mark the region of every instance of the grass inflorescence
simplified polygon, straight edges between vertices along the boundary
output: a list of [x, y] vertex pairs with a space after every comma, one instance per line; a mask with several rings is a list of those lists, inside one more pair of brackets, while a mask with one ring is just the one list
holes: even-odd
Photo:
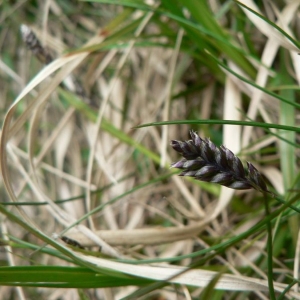
[[188, 176], [193, 177], [198, 180], [219, 184], [233, 189], [242, 190], [254, 188], [259, 191], [268, 192], [268, 190], [263, 178], [259, 171], [249, 162], [247, 162], [247, 169], [245, 170], [241, 161], [234, 153], [224, 146], [217, 147], [210, 139], [202, 139], [198, 134], [190, 130], [191, 140], [183, 141], [172, 140], [171, 145], [173, 149], [180, 153], [183, 157], [183, 159], [172, 164], [171, 166], [182, 170], [179, 176]]

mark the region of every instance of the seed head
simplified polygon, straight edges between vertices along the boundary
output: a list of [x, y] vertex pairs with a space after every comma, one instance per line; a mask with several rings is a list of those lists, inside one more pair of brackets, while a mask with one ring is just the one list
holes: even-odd
[[20, 28], [22, 37], [27, 46], [37, 57], [42, 63], [46, 63], [47, 64], [51, 62], [52, 61], [52, 57], [47, 49], [42, 46], [42, 45], [35, 34], [27, 25], [23, 24], [22, 24]]
[[173, 163], [171, 167], [180, 169], [183, 171], [178, 175], [193, 177], [197, 180], [215, 183], [234, 189], [241, 190], [253, 188], [261, 192], [269, 192], [261, 174], [259, 172], [251, 163], [247, 162], [247, 169], [245, 170], [239, 158], [233, 154], [230, 150], [223, 146], [218, 147], [208, 139], [203, 139], [196, 133], [190, 130], [191, 140], [183, 141], [172, 140], [171, 145], [175, 151], [179, 152], [183, 157], [180, 161]]

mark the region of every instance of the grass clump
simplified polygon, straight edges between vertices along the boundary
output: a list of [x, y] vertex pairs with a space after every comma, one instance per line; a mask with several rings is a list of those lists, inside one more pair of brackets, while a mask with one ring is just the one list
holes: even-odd
[[[0, 145], [1, 183], [0, 228], [1, 236], [0, 299], [42, 299], [124, 299], [183, 298], [238, 299], [300, 298], [298, 289], [299, 219], [299, 102], [299, 70], [297, 12], [297, 2], [252, 4], [235, 1], [127, 1], [99, 0], [78, 2], [66, 1], [12, 3], [5, 0], [0, 6], [1, 87], [0, 91], [2, 131]], [[173, 168], [181, 169], [181, 177], [176, 176]], [[173, 149], [182, 156], [179, 162]]]

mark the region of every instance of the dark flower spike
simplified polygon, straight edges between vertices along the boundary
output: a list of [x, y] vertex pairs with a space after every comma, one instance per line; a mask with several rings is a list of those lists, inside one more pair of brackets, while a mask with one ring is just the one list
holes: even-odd
[[180, 153], [183, 157], [180, 161], [174, 163], [170, 166], [182, 170], [179, 176], [189, 176], [201, 181], [216, 183], [230, 188], [239, 190], [250, 189], [252, 188], [264, 193], [265, 192], [270, 193], [260, 173], [251, 163], [247, 162], [247, 169], [245, 170], [240, 159], [224, 146], [217, 147], [215, 144], [208, 139], [201, 139], [197, 133], [190, 131], [190, 133], [192, 140], [182, 142], [184, 141], [171, 140], [171, 145], [173, 149]]
[[33, 31], [26, 25], [22, 24], [20, 28], [23, 40], [26, 44], [29, 49], [33, 52], [42, 63], [48, 64], [52, 61], [52, 57], [46, 48], [44, 48]]

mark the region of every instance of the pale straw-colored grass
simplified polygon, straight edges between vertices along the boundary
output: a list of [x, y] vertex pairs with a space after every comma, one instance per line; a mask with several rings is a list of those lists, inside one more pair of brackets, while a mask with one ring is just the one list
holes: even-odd
[[[1, 186], [7, 190], [6, 202], [47, 202], [44, 206], [17, 206], [12, 210], [31, 226], [63, 246], [66, 251], [83, 262], [114, 271], [155, 280], [164, 280], [170, 278], [170, 282], [178, 284], [180, 288], [159, 289], [162, 298], [176, 299], [178, 290], [186, 298], [198, 297], [218, 272], [199, 269], [186, 270], [194, 258], [186, 256], [178, 265], [158, 261], [163, 258], [189, 254], [199, 249], [207, 248], [214, 243], [206, 239], [217, 240], [228, 234], [237, 235], [250, 229], [264, 217], [260, 203], [255, 207], [257, 211], [248, 219], [236, 212], [231, 206], [234, 195], [250, 206], [255, 206], [254, 193], [198, 184], [174, 175], [170, 179], [124, 194], [139, 185], [161, 176], [178, 157], [169, 145], [170, 140], [187, 140], [189, 125], [180, 125], [132, 129], [139, 124], [165, 120], [185, 120], [192, 109], [199, 119], [210, 119], [217, 115], [224, 120], [244, 120], [246, 115], [251, 121], [261, 117], [265, 122], [277, 123], [281, 120], [279, 102], [224, 70], [226, 77], [222, 90], [214, 79], [199, 93], [190, 96], [189, 102], [183, 97], [171, 99], [187, 87], [183, 79], [190, 71], [194, 60], [180, 52], [184, 30], [177, 31], [174, 49], [159, 47], [134, 47], [145, 30], [155, 33], [158, 29], [150, 22], [153, 12], [145, 14], [124, 50], [115, 48], [92, 54], [88, 51], [64, 54], [64, 50], [75, 46], [65, 44], [76, 27], [57, 4], [53, 2], [52, 10], [66, 21], [66, 27], [49, 22], [45, 5], [42, 30], [36, 25], [32, 27], [39, 38], [58, 58], [43, 68], [22, 45], [15, 70], [0, 59], [1, 74], [9, 84], [10, 93], [0, 91], [4, 117], [1, 138]], [[253, 239], [248, 237], [240, 244], [231, 247], [222, 254], [215, 257], [217, 263], [226, 266], [231, 274], [223, 274], [215, 287], [229, 291], [251, 291], [259, 299], [267, 299], [268, 285], [266, 272], [256, 265], [257, 258], [265, 255], [266, 235], [256, 235]], [[286, 182], [282, 170], [276, 165], [259, 166], [261, 150], [273, 144], [280, 145], [276, 136], [266, 135], [260, 128], [223, 125], [222, 143], [242, 159], [247, 158], [255, 152], [256, 166], [267, 178], [278, 194], [284, 194], [294, 178]], [[253, 25], [266, 39], [258, 62], [252, 61], [258, 68], [254, 82], [264, 88], [274, 73], [271, 69], [280, 47], [290, 50], [295, 77], [299, 79], [299, 57], [295, 52], [295, 47], [273, 27], [243, 8]], [[71, 74], [79, 80], [93, 99], [95, 106], [78, 108], [64, 99], [59, 86]], [[85, 255], [67, 247], [59, 239], [55, 239], [54, 233], [68, 236], [91, 250], [99, 249], [114, 258], [158, 260], [156, 264], [136, 265]], [[106, 34], [94, 19], [81, 15], [86, 36], [81, 38], [78, 48], [98, 45], [105, 42]], [[1, 233], [6, 234], [43, 246], [43, 242], [6, 219], [1, 217]], [[290, 23], [296, 17], [296, 1], [287, 4], [281, 11], [274, 9], [279, 26], [287, 30]], [[124, 287], [117, 289], [109, 288], [96, 292], [99, 299], [120, 299], [141, 287]], [[27, 254], [8, 246], [3, 259], [10, 265], [24, 265], [27, 261]], [[70, 289], [41, 289], [48, 299], [78, 299], [79, 295]], [[36, 264], [60, 265], [69, 263], [57, 258], [41, 254], [34, 259]], [[292, 274], [292, 270], [276, 261], [276, 273]], [[228, 59], [231, 69], [246, 78], [250, 78], [240, 67]], [[79, 199], [59, 205], [54, 200], [71, 198], [80, 195]], [[287, 284], [274, 281], [275, 291], [282, 292]], [[299, 262], [296, 256], [293, 276], [297, 279]], [[242, 103], [243, 94], [250, 98], [246, 110]], [[243, 276], [240, 266], [249, 268], [249, 276]], [[287, 296], [300, 299], [299, 293], [296, 289]], [[0, 295], [6, 295], [11, 288], [0, 287]], [[25, 299], [24, 290], [17, 288], [19, 299]], [[111, 185], [99, 194], [94, 194], [94, 190]], [[240, 1], [254, 9], [254, 1]], [[203, 127], [198, 130], [203, 138], [208, 131]], [[295, 254], [299, 253], [300, 245], [298, 236]], [[147, 149], [152, 152], [146, 155], [141, 152]], [[135, 142], [145, 148], [134, 147]], [[103, 204], [95, 213], [89, 213]], [[279, 150], [275, 159], [281, 158]], [[212, 0], [216, 10], [219, 6]], [[185, 286], [194, 286], [193, 291]], [[14, 100], [10, 94], [18, 95]], [[76, 224], [86, 214], [84, 220]], [[164, 42], [162, 37], [156, 40]]]

